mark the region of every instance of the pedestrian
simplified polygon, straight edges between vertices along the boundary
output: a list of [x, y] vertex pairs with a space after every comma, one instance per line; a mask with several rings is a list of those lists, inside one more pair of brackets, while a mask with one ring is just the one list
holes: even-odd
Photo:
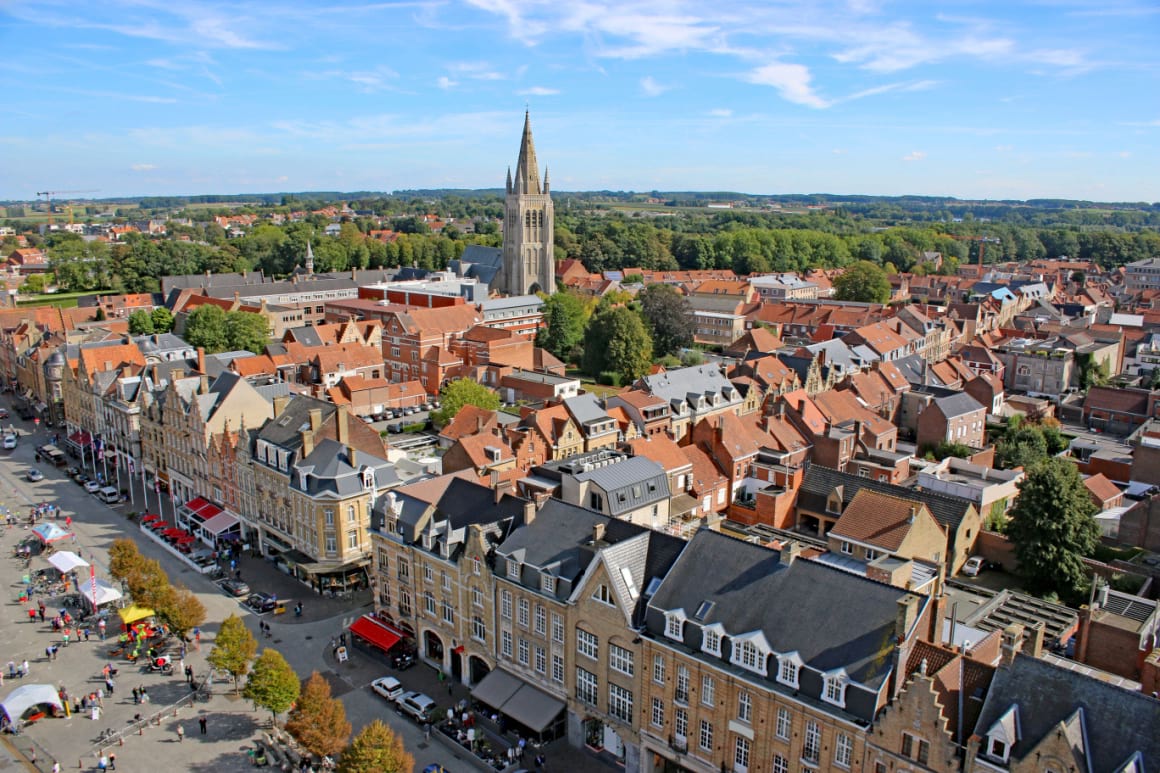
[[184, 730], [183, 726], [179, 724], [176, 730], [178, 738], [179, 743], [183, 742], [184, 738]]
[[83, 631], [83, 634], [85, 642], [88, 642], [90, 639], [90, 630], [87, 626]]
[[140, 696], [138, 688], [134, 687], [131, 691], [134, 703], [135, 704], [139, 703], [139, 698]]
[[114, 693], [115, 683], [111, 676], [106, 678], [105, 683], [109, 694], [111, 697]]
[[30, 672], [29, 663], [27, 659], [25, 659], [22, 664], [22, 668], [21, 677], [27, 677]]
[[97, 701], [99, 706], [103, 707], [103, 701], [104, 691], [99, 687], [96, 694], [97, 696]]
[[116, 753], [109, 753], [109, 770], [116, 770]]
[[98, 623], [98, 630], [99, 638], [103, 641], [106, 637], [106, 621], [102, 618]]
[[51, 773], [61, 773], [61, 770], [59, 762], [54, 761], [51, 769]]
[[28, 609], [29, 621], [35, 624], [37, 620], [38, 615], [36, 607], [31, 607]]
[[430, 741], [431, 729], [430, 723], [425, 722], [423, 725], [424, 735], [426, 741]]
[[50, 645], [45, 648], [46, 658], [51, 661], [52, 659], [52, 645]]
[[98, 760], [98, 769], [101, 771], [106, 771], [108, 768], [108, 759], [104, 753], [102, 752]]
[[191, 665], [185, 665], [184, 671], [188, 684], [193, 685], [193, 669]]
[[38, 612], [39, 622], [44, 623], [45, 621], [45, 608], [43, 604], [38, 608]]
[[63, 633], [62, 643], [64, 647], [68, 647], [70, 635], [69, 633], [69, 629], [66, 628]]
[[207, 719], [204, 715], [199, 717], [200, 735], [207, 735]]
[[519, 758], [521, 761], [524, 759], [526, 746], [526, 740], [521, 736], [518, 743], [519, 751]]

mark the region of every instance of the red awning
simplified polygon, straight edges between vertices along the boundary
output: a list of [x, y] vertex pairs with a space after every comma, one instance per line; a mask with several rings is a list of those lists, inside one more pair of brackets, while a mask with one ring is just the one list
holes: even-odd
[[86, 431], [81, 430], [74, 433], [68, 437], [71, 441], [82, 447], [86, 447], [90, 445], [92, 441], [91, 435]]
[[455, 654], [463, 654], [466, 648], [462, 645], [460, 645], [451, 650]]
[[350, 629], [351, 634], [386, 652], [398, 643], [403, 637], [402, 633], [391, 627], [367, 615], [365, 615], [351, 624]]

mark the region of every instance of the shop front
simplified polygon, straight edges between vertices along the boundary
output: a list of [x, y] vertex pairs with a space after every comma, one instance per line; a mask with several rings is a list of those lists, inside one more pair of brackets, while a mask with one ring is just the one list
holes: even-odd
[[554, 740], [565, 733], [564, 702], [502, 669], [497, 668], [490, 671], [472, 690], [472, 698], [484, 707], [483, 713], [490, 719], [494, 719], [502, 731], [516, 729], [522, 737], [531, 737], [543, 742]]

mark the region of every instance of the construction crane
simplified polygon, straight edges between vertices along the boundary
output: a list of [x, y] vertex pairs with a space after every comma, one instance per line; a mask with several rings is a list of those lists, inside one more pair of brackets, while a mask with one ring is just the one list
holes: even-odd
[[46, 200], [49, 226], [53, 224], [53, 219], [52, 197], [56, 195], [89, 193], [98, 192], [98, 189], [86, 189], [82, 190], [61, 190], [36, 192], [37, 197], [43, 196]]

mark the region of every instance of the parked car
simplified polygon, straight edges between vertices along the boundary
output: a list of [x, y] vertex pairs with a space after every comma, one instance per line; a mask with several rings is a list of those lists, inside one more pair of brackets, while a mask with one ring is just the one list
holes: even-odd
[[6, 434], [3, 438], [2, 447], [7, 450], [15, 449], [17, 447], [18, 439], [17, 435], [13, 434]]
[[393, 422], [387, 426], [387, 432], [397, 434], [402, 433], [403, 429], [403, 424], [400, 422]]
[[371, 684], [372, 690], [382, 697], [390, 701], [394, 701], [405, 692], [400, 681], [394, 677], [386, 676], [374, 680]]
[[273, 610], [277, 605], [276, 597], [271, 594], [261, 593], [254, 593], [247, 598], [245, 604], [253, 610], [261, 614]]
[[43, 474], [37, 469], [30, 469], [26, 474], [26, 479], [30, 482], [38, 482], [43, 480], [44, 478]]
[[87, 484], [90, 480], [89, 476], [86, 473], [78, 471], [76, 475], [72, 476], [75, 483], [83, 486]]
[[425, 694], [413, 691], [409, 691], [399, 696], [396, 700], [397, 707], [400, 712], [419, 722], [428, 722], [432, 720], [436, 706], [435, 701]]
[[978, 576], [985, 566], [985, 559], [981, 556], [971, 556], [965, 563], [962, 569], [962, 573], [967, 576], [973, 577]]
[[235, 597], [247, 596], [251, 594], [251, 589], [245, 582], [235, 579], [226, 579], [221, 584], [222, 589], [228, 594]]
[[204, 549], [191, 552], [188, 556], [189, 560], [200, 567], [206, 567], [215, 564], [212, 552]]
[[107, 504], [116, 504], [122, 501], [122, 496], [119, 490], [112, 486], [106, 486], [99, 489], [96, 493], [97, 498]]
[[87, 480], [84, 484], [84, 488], [88, 493], [95, 494], [103, 488], [100, 482], [93, 480]]
[[9, 411], [5, 408], [0, 408], [0, 419], [8, 419], [10, 416]]

